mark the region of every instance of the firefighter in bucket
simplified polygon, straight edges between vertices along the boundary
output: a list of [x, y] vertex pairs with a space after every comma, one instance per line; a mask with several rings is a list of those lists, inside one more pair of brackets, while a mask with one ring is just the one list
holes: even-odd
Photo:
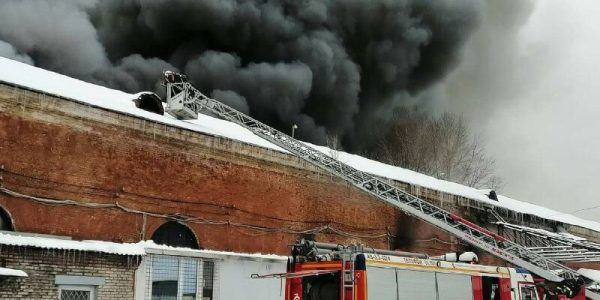
[[180, 83], [188, 81], [186, 75], [177, 73], [170, 71], [165, 71], [164, 74], [165, 80], [170, 83]]

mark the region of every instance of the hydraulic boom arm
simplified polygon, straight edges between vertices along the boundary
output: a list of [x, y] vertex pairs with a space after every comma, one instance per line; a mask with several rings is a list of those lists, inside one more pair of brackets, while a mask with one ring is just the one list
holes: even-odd
[[218, 101], [205, 96], [186, 80], [186, 76], [167, 71], [165, 75], [167, 92], [167, 112], [181, 119], [196, 119], [198, 113], [203, 109], [244, 127], [264, 139], [335, 175], [350, 184], [380, 200], [389, 203], [406, 213], [440, 228], [461, 239], [485, 251], [502, 259], [524, 268], [550, 281], [559, 282], [565, 279], [575, 279], [580, 276], [577, 272], [565, 266], [527, 249], [520, 245], [506, 239], [460, 217], [406, 192], [371, 174], [358, 170], [327, 155]]

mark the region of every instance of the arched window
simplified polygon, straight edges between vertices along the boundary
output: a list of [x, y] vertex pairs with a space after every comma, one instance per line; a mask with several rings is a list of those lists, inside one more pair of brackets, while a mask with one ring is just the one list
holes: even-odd
[[154, 233], [152, 236], [152, 240], [157, 244], [167, 245], [175, 247], [183, 247], [195, 249], [199, 249], [199, 245], [197, 240], [193, 232], [186, 226], [177, 222], [173, 221], [169, 221], [160, 226]]
[[14, 228], [12, 220], [10, 216], [7, 211], [0, 207], [0, 230], [5, 231], [14, 231]]

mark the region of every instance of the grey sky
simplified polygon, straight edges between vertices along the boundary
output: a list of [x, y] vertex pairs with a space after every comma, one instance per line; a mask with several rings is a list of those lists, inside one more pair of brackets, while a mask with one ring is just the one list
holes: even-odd
[[[502, 194], [562, 211], [569, 212], [600, 205], [600, 196], [596, 189], [600, 180], [600, 21], [600, 0], [540, 0], [528, 5], [526, 1], [492, 1], [482, 27], [466, 48], [464, 61], [443, 87], [447, 92], [447, 108], [462, 113], [485, 138], [491, 154], [496, 158], [498, 172], [505, 182]], [[600, 208], [576, 212], [575, 215], [592, 220], [600, 220]], [[506, 15], [515, 8], [521, 15]]]

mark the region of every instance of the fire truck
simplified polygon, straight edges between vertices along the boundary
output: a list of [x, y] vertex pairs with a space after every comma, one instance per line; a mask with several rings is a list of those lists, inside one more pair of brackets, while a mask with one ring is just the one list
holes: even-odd
[[471, 252], [459, 254], [454, 253], [433, 257], [423, 254], [366, 248], [360, 245], [346, 246], [302, 240], [292, 246], [292, 255], [288, 263], [288, 272], [282, 274], [254, 275], [255, 278], [281, 277], [285, 279], [285, 300], [400, 300], [404, 299], [443, 300], [524, 300], [565, 299], [586, 300], [585, 291], [580, 282], [566, 282], [552, 286], [547, 285], [524, 269], [517, 268], [477, 265], [477, 255]]

